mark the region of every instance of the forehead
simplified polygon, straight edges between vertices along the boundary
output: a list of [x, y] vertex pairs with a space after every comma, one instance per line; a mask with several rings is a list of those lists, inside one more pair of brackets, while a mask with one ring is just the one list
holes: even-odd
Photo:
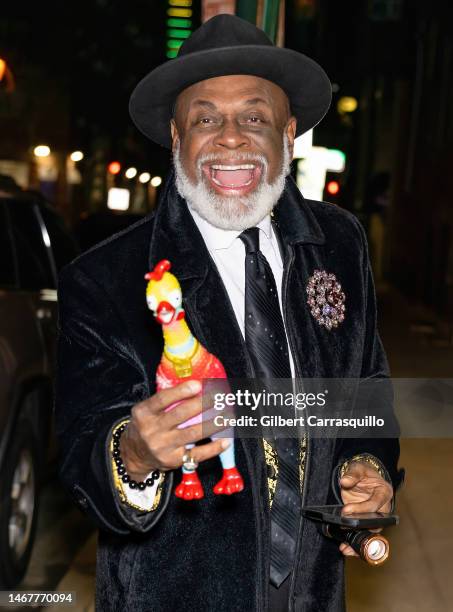
[[203, 80], [181, 91], [176, 101], [177, 107], [183, 106], [186, 111], [204, 101], [217, 105], [242, 102], [252, 99], [259, 103], [266, 105], [272, 108], [285, 106], [289, 107], [288, 99], [285, 92], [276, 84], [263, 78], [246, 75], [230, 75]]

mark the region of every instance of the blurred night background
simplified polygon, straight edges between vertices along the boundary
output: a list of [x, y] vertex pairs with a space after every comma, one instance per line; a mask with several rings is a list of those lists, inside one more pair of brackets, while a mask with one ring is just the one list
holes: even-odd
[[[343, 151], [346, 157], [345, 172], [326, 175], [339, 184], [338, 194], [324, 193], [324, 198], [356, 212], [372, 234], [372, 248], [377, 277], [394, 281], [409, 297], [416, 298], [445, 316], [453, 316], [453, 215], [450, 165], [453, 161], [452, 74], [453, 68], [451, 2], [387, 0], [329, 2], [325, 0], [288, 0], [285, 13], [285, 45], [312, 57], [324, 67], [333, 84], [333, 103], [325, 120], [314, 130], [313, 145]], [[156, 188], [139, 182], [139, 176], [164, 177], [171, 160], [167, 152], [143, 138], [128, 116], [128, 99], [134, 86], [147, 72], [167, 59], [169, 31], [166, 0], [131, 0], [127, 3], [109, 0], [67, 2], [25, 3], [16, 11], [4, 6], [0, 20], [0, 58], [7, 64], [0, 85], [0, 174], [13, 174], [23, 187], [41, 190], [73, 228], [88, 215], [107, 213], [107, 190], [113, 186], [128, 188], [131, 194], [128, 214], [144, 214], [154, 205]], [[193, 2], [189, 28], [194, 29], [201, 23], [200, 0]], [[237, 14], [250, 17], [254, 1], [237, 2]], [[49, 157], [37, 157], [33, 150], [41, 144], [50, 147]], [[116, 176], [107, 171], [111, 162], [119, 162], [121, 168]], [[129, 168], [137, 168], [137, 174], [130, 180], [123, 173]], [[80, 150], [83, 160], [73, 163], [70, 154]]]
[[[453, 9], [448, 0], [282, 0], [265, 28], [279, 43], [313, 57], [325, 70], [332, 81], [333, 101], [326, 118], [299, 144], [292, 169], [304, 196], [327, 200], [356, 214], [367, 231], [379, 303], [380, 328], [394, 377], [451, 377], [453, 352], [453, 86]], [[151, 211], [157, 204], [160, 186], [172, 162], [169, 152], [148, 141], [133, 125], [128, 113], [128, 99], [135, 85], [148, 71], [175, 56], [180, 43], [211, 14], [231, 11], [255, 23], [262, 0], [93, 0], [3, 4], [0, 18], [0, 193], [31, 193], [45, 201], [63, 221], [82, 251]], [[349, 560], [348, 597], [351, 611], [453, 611], [450, 547], [453, 543], [447, 515], [452, 506], [452, 440], [405, 440], [401, 464], [408, 470], [406, 488], [399, 496], [401, 523], [391, 534], [395, 556], [383, 569], [371, 569]], [[22, 588], [80, 589], [81, 609], [91, 609], [95, 539], [81, 514], [70, 505], [52, 478], [44, 488], [35, 551]]]

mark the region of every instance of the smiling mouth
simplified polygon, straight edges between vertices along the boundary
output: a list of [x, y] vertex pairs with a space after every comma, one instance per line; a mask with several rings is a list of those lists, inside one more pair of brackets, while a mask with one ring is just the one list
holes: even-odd
[[221, 187], [232, 188], [239, 188], [247, 186], [252, 183], [256, 166], [252, 164], [228, 165], [215, 164], [215, 165], [210, 166], [210, 170], [212, 181], [217, 185]]
[[261, 176], [261, 166], [254, 163], [230, 164], [218, 164], [214, 163], [204, 167], [203, 169], [206, 176], [217, 191], [239, 193], [244, 193], [255, 188]]

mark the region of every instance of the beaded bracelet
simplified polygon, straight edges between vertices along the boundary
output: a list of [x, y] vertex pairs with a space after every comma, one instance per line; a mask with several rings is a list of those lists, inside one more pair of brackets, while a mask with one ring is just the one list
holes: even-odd
[[113, 448], [112, 455], [117, 467], [117, 472], [123, 482], [127, 484], [132, 489], [136, 489], [143, 491], [147, 486], [151, 487], [160, 476], [160, 471], [158, 470], [153, 471], [150, 477], [141, 482], [131, 479], [127, 472], [122, 458], [120, 452], [120, 439], [128, 424], [123, 424], [113, 433]]

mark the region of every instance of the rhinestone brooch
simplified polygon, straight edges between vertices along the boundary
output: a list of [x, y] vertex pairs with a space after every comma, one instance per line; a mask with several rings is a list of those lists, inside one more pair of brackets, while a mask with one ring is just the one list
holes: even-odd
[[309, 278], [306, 290], [307, 294], [307, 302], [311, 310], [311, 313], [317, 322], [328, 329], [337, 328], [339, 324], [343, 322], [345, 317], [345, 295], [340, 284], [333, 273], [329, 273], [323, 270], [315, 270], [312, 276]]

